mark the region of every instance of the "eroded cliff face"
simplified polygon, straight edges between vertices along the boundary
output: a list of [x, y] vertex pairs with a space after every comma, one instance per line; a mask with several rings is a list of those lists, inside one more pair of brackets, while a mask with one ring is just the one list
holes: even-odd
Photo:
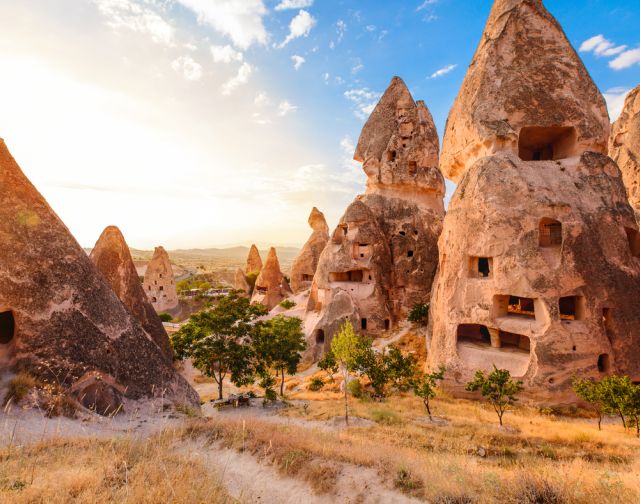
[[11, 366], [45, 379], [53, 380], [71, 388], [91, 374], [105, 376], [105, 382], [113, 383], [128, 397], [135, 399], [152, 396], [163, 396], [175, 402], [199, 405], [199, 399], [196, 393], [174, 369], [160, 349], [125, 306], [44, 199], [26, 178], [4, 144], [0, 140], [0, 241], [3, 245], [0, 254], [0, 367]]
[[179, 303], [174, 276], [169, 257], [167, 253], [163, 247], [156, 247], [152, 258], [147, 267], [144, 278], [143, 285], [144, 291], [156, 312], [170, 312], [178, 307]]
[[627, 95], [623, 110], [617, 121], [613, 124], [609, 144], [609, 154], [618, 165], [622, 173], [623, 180], [627, 189], [629, 201], [637, 215], [640, 211], [640, 85]]
[[325, 219], [324, 214], [314, 206], [308, 220], [309, 225], [312, 229], [311, 235], [293, 262], [291, 269], [291, 286], [293, 293], [298, 293], [310, 287], [315, 273], [320, 255], [324, 249], [329, 239], [329, 229]]
[[443, 215], [444, 180], [438, 168], [439, 140], [430, 114], [423, 101], [415, 103], [402, 79], [395, 76], [364, 127], [355, 152], [355, 159], [362, 162], [368, 178], [366, 193], [358, 197], [348, 208], [320, 257], [311, 289], [306, 321], [310, 351], [317, 358], [329, 345], [332, 337], [346, 318], [351, 319], [357, 329], [366, 334], [375, 335], [392, 328], [405, 317], [413, 304], [428, 302], [433, 278], [437, 264], [437, 239], [441, 230]]
[[275, 248], [271, 247], [265, 263], [257, 278], [251, 299], [251, 303], [259, 303], [265, 306], [270, 310], [272, 309], [287, 297], [291, 292], [290, 286], [281, 271], [280, 266]]
[[446, 386], [461, 396], [477, 369], [491, 370], [494, 364], [524, 381], [526, 397], [540, 403], [570, 403], [578, 400], [570, 388], [572, 375], [596, 378], [615, 371], [640, 378], [640, 354], [634, 325], [640, 318], [640, 310], [627, 294], [640, 289], [640, 244], [633, 211], [627, 202], [621, 175], [616, 163], [603, 153], [609, 123], [603, 100], [561, 29], [539, 0], [497, 0], [478, 49], [448, 120], [441, 162], [442, 170], [459, 183], [447, 212], [439, 242], [439, 265], [432, 295], [428, 335], [429, 367], [447, 366]]

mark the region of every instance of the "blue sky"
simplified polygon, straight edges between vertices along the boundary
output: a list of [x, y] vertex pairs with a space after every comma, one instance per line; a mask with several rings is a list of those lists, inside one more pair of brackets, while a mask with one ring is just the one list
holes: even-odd
[[[325, 212], [332, 228], [349, 202], [364, 189], [365, 178], [358, 164], [349, 160], [367, 114], [394, 75], [402, 76], [416, 99], [425, 99], [440, 132], [479, 41], [492, 1], [488, 0], [81, 0], [0, 0], [0, 19], [4, 20], [0, 43], [0, 132], [20, 164], [83, 245], [91, 246], [105, 225], [118, 224], [132, 246], [203, 247], [240, 243], [302, 244], [310, 232], [305, 221], [313, 204]], [[545, 5], [560, 22], [616, 115], [626, 92], [640, 83], [640, 6], [636, 0], [546, 0]]]

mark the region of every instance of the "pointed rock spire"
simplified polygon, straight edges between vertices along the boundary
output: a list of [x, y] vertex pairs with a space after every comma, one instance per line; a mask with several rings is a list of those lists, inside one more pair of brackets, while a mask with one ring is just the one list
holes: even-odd
[[264, 305], [270, 310], [283, 300], [291, 291], [288, 284], [281, 271], [275, 247], [271, 247], [265, 263], [256, 280], [252, 299], [252, 303], [259, 303]]
[[178, 307], [179, 303], [173, 271], [168, 254], [164, 248], [160, 246], [155, 248], [152, 258], [148, 265], [145, 273], [143, 285], [145, 293], [156, 311], [158, 312], [171, 311]]
[[245, 273], [248, 274], [254, 272], [260, 272], [263, 266], [262, 260], [259, 253], [258, 249], [255, 244], [252, 244], [247, 258], [245, 269]]
[[237, 268], [234, 279], [234, 288], [245, 293], [245, 294], [249, 294], [251, 289], [244, 271], [242, 268]]
[[90, 257], [96, 267], [107, 281], [116, 294], [133, 315], [138, 319], [142, 326], [152, 338], [168, 358], [173, 357], [167, 334], [160, 319], [150, 303], [144, 291], [138, 275], [128, 246], [120, 230], [114, 226], [109, 226], [103, 232], [92, 250]]
[[291, 288], [295, 294], [310, 287], [314, 275], [317, 267], [319, 257], [327, 243], [329, 239], [329, 229], [325, 219], [324, 214], [315, 207], [313, 207], [308, 222], [313, 231], [311, 235], [293, 262], [291, 269]]
[[525, 159], [560, 159], [577, 155], [588, 150], [605, 154], [609, 131], [608, 112], [603, 98], [560, 26], [539, 0], [496, 0], [480, 43], [449, 116], [445, 133], [440, 167], [445, 176], [457, 182], [465, 171], [478, 159], [506, 149]]

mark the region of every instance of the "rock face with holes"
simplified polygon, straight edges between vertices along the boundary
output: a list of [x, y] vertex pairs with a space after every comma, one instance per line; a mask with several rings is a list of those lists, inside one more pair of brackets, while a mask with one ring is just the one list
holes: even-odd
[[629, 200], [637, 215], [640, 211], [640, 85], [627, 95], [622, 113], [617, 121], [613, 124], [609, 144], [609, 154], [619, 166], [628, 194]]
[[428, 336], [429, 367], [447, 366], [446, 385], [460, 396], [477, 369], [491, 370], [494, 363], [525, 382], [525, 395], [539, 403], [570, 403], [578, 400], [571, 389], [571, 376], [599, 377], [609, 372], [625, 373], [640, 379], [640, 338], [635, 328], [640, 320], [640, 307], [628, 293], [640, 290], [640, 245], [633, 211], [628, 203], [620, 172], [615, 162], [604, 153], [609, 121], [605, 103], [561, 29], [539, 0], [496, 0], [485, 33], [448, 120], [441, 163], [442, 171], [459, 182], [448, 209], [439, 243], [439, 267], [433, 289]]
[[281, 271], [280, 266], [275, 248], [272, 247], [269, 252], [266, 261], [257, 278], [251, 300], [252, 303], [259, 303], [265, 306], [270, 310], [272, 309], [287, 297], [291, 292], [290, 286]]
[[160, 246], [155, 248], [153, 256], [147, 267], [144, 278], [143, 285], [144, 291], [156, 312], [170, 312], [178, 308], [179, 302], [177, 294], [176, 285], [170, 260], [168, 255], [164, 248]]
[[319, 258], [326, 245], [329, 240], [329, 229], [325, 219], [324, 214], [315, 207], [313, 207], [308, 222], [313, 231], [311, 235], [293, 262], [291, 269], [291, 287], [293, 292], [297, 293], [309, 288], [316, 270]]
[[129, 248], [120, 230], [114, 226], [109, 226], [104, 230], [91, 252], [90, 258], [119, 298], [129, 310], [139, 321], [145, 330], [157, 344], [167, 358], [172, 358], [172, 352], [167, 334], [158, 315], [150, 303], [144, 291], [131, 256]]
[[441, 230], [443, 217], [444, 180], [438, 168], [439, 140], [431, 115], [423, 101], [415, 102], [403, 81], [395, 76], [364, 127], [357, 146], [354, 158], [362, 163], [368, 179], [366, 191], [349, 206], [321, 256], [311, 289], [305, 326], [308, 336], [310, 350], [317, 357], [329, 345], [333, 335], [346, 318], [351, 318], [357, 330], [374, 335], [393, 327], [405, 317], [414, 304], [428, 302], [438, 257], [437, 240]]
[[119, 390], [123, 390], [126, 397], [136, 399], [153, 396], [162, 396], [177, 403], [199, 405], [198, 395], [176, 371], [156, 343], [121, 301], [111, 287], [48, 204], [23, 174], [4, 143], [0, 139], [0, 244], [0, 367], [10, 366], [18, 370], [24, 370], [42, 379], [59, 382], [70, 389], [89, 374], [112, 377]]

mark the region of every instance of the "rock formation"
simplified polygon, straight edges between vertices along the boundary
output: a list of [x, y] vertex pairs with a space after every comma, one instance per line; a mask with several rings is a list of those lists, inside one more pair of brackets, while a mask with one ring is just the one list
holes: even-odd
[[430, 368], [447, 365], [447, 386], [459, 394], [477, 369], [505, 368], [524, 381], [527, 393], [535, 401], [557, 403], [576, 401], [571, 385], [572, 375], [598, 377], [610, 372], [623, 372], [640, 379], [640, 339], [635, 327], [640, 319], [640, 307], [629, 293], [640, 290], [640, 238], [632, 209], [628, 204], [619, 169], [605, 153], [609, 122], [604, 100], [556, 21], [545, 9], [540, 0], [497, 0], [447, 123], [441, 162], [441, 171], [459, 183], [447, 211], [439, 244], [439, 266], [432, 294], [428, 343]]
[[144, 278], [143, 285], [144, 291], [156, 312], [169, 312], [177, 308], [179, 304], [173, 272], [169, 257], [167, 253], [163, 247], [156, 247], [152, 258], [147, 267]]
[[237, 268], [234, 279], [234, 289], [241, 291], [246, 294], [251, 294], [251, 287], [248, 281], [244, 271], [242, 268]]
[[114, 226], [109, 226], [103, 232], [92, 250], [90, 257], [96, 267], [107, 281], [118, 297], [135, 317], [168, 358], [172, 358], [172, 352], [167, 334], [158, 315], [150, 303], [144, 291], [131, 256], [130, 251], [120, 230]]
[[329, 240], [329, 229], [325, 219], [324, 214], [315, 207], [313, 207], [308, 222], [313, 231], [311, 235], [293, 262], [291, 269], [291, 287], [294, 293], [300, 292], [310, 287], [317, 267], [319, 257]]
[[[241, 267], [237, 269], [234, 280], [234, 287], [235, 289], [243, 292], [248, 295], [252, 295], [252, 283], [260, 272], [263, 266], [260, 254], [255, 244], [252, 244], [250, 248], [244, 270]], [[253, 275], [253, 278], [248, 278]]]
[[252, 244], [249, 251], [245, 268], [245, 273], [247, 274], [260, 272], [262, 270], [263, 266], [262, 260], [258, 249], [255, 244]]
[[366, 192], [350, 205], [321, 255], [311, 289], [305, 326], [309, 336], [309, 345], [316, 357], [320, 355], [346, 317], [351, 318], [357, 329], [374, 335], [393, 326], [405, 317], [414, 304], [428, 302], [431, 285], [437, 265], [437, 239], [441, 230], [443, 215], [444, 180], [438, 168], [439, 140], [430, 114], [423, 101], [415, 103], [403, 80], [395, 76], [365, 125], [356, 148], [355, 159], [361, 162], [368, 179]]
[[622, 113], [618, 119], [613, 125], [609, 143], [609, 154], [619, 166], [627, 190], [630, 203], [636, 214], [640, 213], [640, 85], [627, 95]]
[[291, 291], [287, 281], [281, 271], [275, 248], [272, 247], [268, 254], [267, 259], [256, 280], [251, 302], [254, 303], [259, 303], [265, 306], [270, 310], [284, 300]]
[[[12, 367], [70, 388], [92, 375], [99, 375], [107, 383], [113, 382], [129, 398], [136, 399], [151, 396], [163, 396], [177, 403], [199, 404], [198, 395], [175, 370], [159, 348], [121, 301], [62, 222], [24, 175], [0, 139], [0, 250], [0, 367]], [[76, 394], [82, 397], [83, 391], [75, 387]]]

